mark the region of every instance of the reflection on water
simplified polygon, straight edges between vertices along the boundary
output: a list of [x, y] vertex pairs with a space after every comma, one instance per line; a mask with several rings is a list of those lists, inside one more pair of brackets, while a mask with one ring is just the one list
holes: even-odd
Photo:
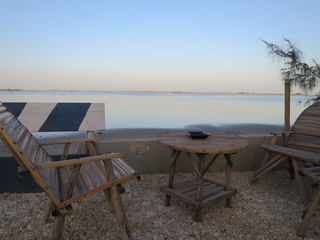
[[[195, 125], [200, 124], [216, 126], [222, 124], [240, 124], [244, 123], [265, 124], [275, 124], [279, 125], [283, 124], [284, 108], [284, 97], [281, 95], [262, 95], [240, 94], [213, 94], [181, 93], [177, 94], [171, 93], [137, 93], [115, 92], [28, 92], [21, 91], [13, 92], [5, 92], [0, 92], [0, 101], [7, 102], [100, 102], [105, 103], [106, 119], [106, 128], [182, 128], [189, 125]], [[307, 97], [295, 95], [291, 97], [291, 123], [293, 123], [298, 116], [306, 107], [303, 103], [299, 105], [299, 101], [307, 99]]]

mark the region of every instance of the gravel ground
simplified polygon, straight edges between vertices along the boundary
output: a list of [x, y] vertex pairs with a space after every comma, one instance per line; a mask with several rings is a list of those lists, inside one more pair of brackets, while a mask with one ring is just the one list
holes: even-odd
[[[131, 180], [125, 184], [127, 191], [122, 196], [126, 214], [129, 219], [132, 239], [202, 239], [206, 240], [217, 239], [252, 239], [256, 240], [269, 239], [301, 239], [295, 235], [303, 209], [299, 196], [296, 183], [290, 179], [287, 172], [275, 171], [267, 174], [251, 186], [248, 181], [252, 172], [233, 172], [233, 186], [237, 187], [238, 192], [233, 199], [233, 207], [228, 209], [224, 200], [209, 204], [204, 209], [204, 221], [198, 224], [192, 220], [193, 210], [185, 204], [172, 198], [170, 207], [164, 207], [165, 195], [159, 191], [159, 186], [167, 183], [168, 174], [149, 174], [143, 175], [140, 181]], [[0, 239], [50, 239], [53, 223], [53, 216], [47, 224], [42, 224], [41, 220], [46, 203], [46, 197], [44, 193], [13, 194], [5, 193], [0, 195]], [[115, 218], [109, 211], [103, 194], [97, 194], [82, 201], [78, 204], [75, 204], [73, 214], [67, 217], [63, 239], [91, 239], [95, 240], [106, 239], [118, 239], [118, 228]], [[320, 214], [318, 210], [311, 223], [305, 239], [320, 239]], [[224, 172], [208, 173], [208, 178], [224, 181]], [[192, 174], [180, 174], [176, 177], [181, 179], [191, 177]]]

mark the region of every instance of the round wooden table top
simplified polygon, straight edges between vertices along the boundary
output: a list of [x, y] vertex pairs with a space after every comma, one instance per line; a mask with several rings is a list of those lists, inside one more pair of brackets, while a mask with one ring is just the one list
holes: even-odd
[[186, 132], [179, 131], [181, 132], [171, 132], [158, 136], [157, 141], [161, 144], [169, 147], [176, 150], [180, 151], [197, 153], [220, 154], [231, 154], [236, 153], [242, 151], [246, 149], [248, 145], [247, 139], [239, 136], [235, 135], [213, 132], [209, 132], [210, 136], [205, 139], [193, 139], [188, 136]]

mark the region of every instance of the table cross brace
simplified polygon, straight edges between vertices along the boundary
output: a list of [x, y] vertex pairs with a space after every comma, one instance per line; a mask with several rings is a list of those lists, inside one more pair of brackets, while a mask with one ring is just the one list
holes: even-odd
[[[220, 154], [215, 154], [211, 160], [204, 169], [202, 164], [199, 170], [199, 168], [196, 163], [196, 161], [190, 152], [185, 152], [187, 156], [191, 161], [194, 169], [198, 177], [203, 177], [208, 170], [219, 155]], [[200, 160], [203, 155], [203, 159], [204, 159], [206, 154], [197, 154], [197, 156], [199, 159]]]

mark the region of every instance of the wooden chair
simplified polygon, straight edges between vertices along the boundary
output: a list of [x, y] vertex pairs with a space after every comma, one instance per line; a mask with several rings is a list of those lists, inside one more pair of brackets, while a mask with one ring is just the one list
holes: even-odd
[[[274, 168], [285, 160], [290, 160], [294, 171], [296, 180], [298, 184], [302, 201], [307, 207], [307, 213], [298, 231], [298, 235], [305, 235], [306, 230], [315, 206], [313, 206], [319, 202], [320, 193], [319, 195], [319, 188], [315, 189], [314, 186], [314, 181], [319, 181], [319, 176], [315, 179], [315, 172], [312, 170], [314, 166], [320, 165], [320, 101], [310, 106], [301, 113], [294, 124], [290, 132], [283, 133], [283, 137], [288, 134], [287, 140], [285, 140], [285, 146], [280, 146], [275, 144], [276, 140], [276, 134], [275, 134], [271, 144], [262, 144], [261, 147], [265, 149], [267, 153], [260, 166], [255, 172], [251, 178], [251, 182], [255, 181], [264, 174]], [[306, 167], [311, 167], [311, 170], [307, 170]], [[302, 177], [301, 175], [304, 175], [308, 177]]]
[[[42, 146], [37, 141], [24, 125], [2, 106], [0, 101], [0, 138], [20, 165], [18, 170], [20, 174], [26, 171], [30, 173], [34, 179], [47, 195], [52, 203], [51, 212], [53, 216], [58, 216], [52, 238], [55, 239], [60, 239], [62, 235], [66, 214], [71, 212], [73, 203], [93, 194], [103, 191], [107, 197], [111, 210], [114, 212], [119, 224], [121, 239], [130, 239], [130, 234], [119, 191], [121, 184], [133, 178], [139, 177], [138, 173], [123, 160], [121, 154], [115, 153], [110, 153], [97, 156], [93, 156], [67, 160], [55, 161], [50, 157]], [[68, 147], [71, 142], [70, 140], [54, 142], [61, 144], [66, 144], [61, 158], [66, 160]], [[96, 155], [92, 144], [93, 139], [84, 139], [88, 144], [91, 154]]]
[[302, 216], [302, 221], [298, 229], [297, 234], [299, 236], [304, 237], [306, 232], [307, 232], [308, 226], [316, 208], [320, 201], [320, 167], [312, 167], [310, 168], [305, 168], [298, 170], [301, 174], [309, 179], [313, 182], [312, 186], [314, 187], [314, 193], [310, 201], [307, 205]]
[[320, 153], [320, 102], [312, 105], [303, 111], [297, 119], [292, 128], [291, 131], [287, 132], [280, 133], [284, 140], [284, 146], [276, 145], [276, 139], [279, 133], [273, 133], [273, 137], [270, 144], [262, 144], [261, 147], [265, 149], [267, 152], [259, 168], [256, 170], [251, 178], [251, 182], [255, 181], [264, 174], [272, 169], [277, 166], [284, 161], [289, 159], [296, 159], [300, 160], [304, 162], [308, 162], [318, 164], [318, 157]]

